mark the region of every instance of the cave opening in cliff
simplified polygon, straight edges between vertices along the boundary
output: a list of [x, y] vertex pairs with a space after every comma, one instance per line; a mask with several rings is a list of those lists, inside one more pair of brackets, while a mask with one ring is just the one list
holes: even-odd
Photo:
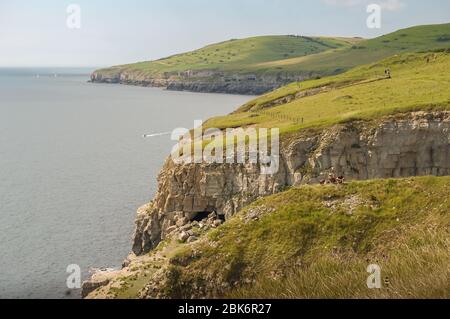
[[205, 211], [203, 212], [198, 212], [192, 220], [193, 221], [201, 222], [202, 221], [205, 219], [209, 218], [207, 217], [213, 212], [211, 211]]
[[215, 218], [220, 220], [223, 222], [227, 221], [226, 220], [225, 215], [221, 214], [219, 214], [213, 210], [205, 210], [207, 211], [197, 212], [196, 214], [192, 219], [191, 221], [195, 221], [200, 222], [208, 218], [211, 214], [215, 214]]

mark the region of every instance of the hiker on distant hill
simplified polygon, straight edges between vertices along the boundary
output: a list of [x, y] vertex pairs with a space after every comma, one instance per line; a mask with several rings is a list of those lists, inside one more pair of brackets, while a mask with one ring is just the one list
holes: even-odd
[[385, 76], [390, 79], [391, 77], [391, 71], [388, 67], [386, 70], [385, 68]]

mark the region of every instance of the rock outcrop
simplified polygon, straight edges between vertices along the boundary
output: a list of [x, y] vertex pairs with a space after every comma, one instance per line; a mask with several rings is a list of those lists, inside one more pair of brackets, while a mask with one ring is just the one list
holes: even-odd
[[302, 81], [311, 77], [311, 74], [299, 75], [280, 74], [268, 75], [242, 74], [227, 74], [222, 72], [206, 71], [191, 71], [150, 75], [142, 72], [117, 69], [112, 68], [107, 71], [95, 71], [91, 76], [91, 82], [98, 83], [122, 84], [149, 87], [157, 87], [177, 91], [205, 92], [206, 93], [221, 93], [251, 95], [260, 95], [271, 91], [289, 83], [297, 81]]
[[261, 175], [259, 165], [245, 164], [200, 164], [176, 165], [168, 158], [159, 176], [159, 188], [153, 202], [143, 207], [138, 211], [133, 248], [134, 254], [139, 255], [146, 253], [153, 249], [175, 229], [213, 213], [220, 219], [226, 219], [260, 197], [280, 192], [287, 187], [310, 183], [318, 183], [326, 179], [329, 173], [343, 176], [348, 180], [360, 180], [431, 175], [440, 176], [450, 175], [450, 112], [417, 112], [386, 117], [375, 121], [358, 121], [341, 124], [316, 132], [302, 133], [283, 142], [280, 157], [280, 169], [275, 175]]

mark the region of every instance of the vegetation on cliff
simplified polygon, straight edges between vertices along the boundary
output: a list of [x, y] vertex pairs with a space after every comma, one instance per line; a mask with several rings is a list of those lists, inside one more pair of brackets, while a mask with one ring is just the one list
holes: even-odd
[[[450, 191], [450, 178], [423, 177], [406, 179], [351, 182], [345, 185], [317, 186], [301, 186], [260, 200], [245, 209], [217, 229], [204, 235], [199, 241], [192, 244], [185, 244], [174, 241], [162, 243], [158, 248], [112, 281], [109, 288], [97, 291], [90, 297], [134, 298], [138, 297], [181, 298], [203, 297], [278, 298], [449, 298], [449, 283], [450, 203], [446, 196]], [[370, 264], [377, 264], [382, 268], [383, 289], [368, 289], [366, 283], [369, 274], [366, 270]]]
[[232, 114], [211, 119], [206, 123], [206, 127], [214, 127], [219, 128], [252, 126], [269, 128], [274, 127], [279, 127], [282, 133], [293, 132], [309, 128], [315, 128], [358, 119], [371, 119], [394, 113], [418, 110], [450, 109], [450, 50], [445, 50], [441, 52], [408, 53], [391, 57], [381, 61], [355, 68], [343, 74], [299, 83], [294, 83], [262, 96], [246, 104]]

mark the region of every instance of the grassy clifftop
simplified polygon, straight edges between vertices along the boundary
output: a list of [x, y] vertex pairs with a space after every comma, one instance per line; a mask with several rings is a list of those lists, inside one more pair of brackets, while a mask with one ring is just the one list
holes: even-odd
[[[245, 126], [266, 127], [279, 127], [282, 133], [293, 132], [308, 128], [315, 128], [357, 119], [371, 119], [385, 115], [415, 110], [450, 109], [450, 51], [442, 52], [416, 53], [408, 53], [391, 57], [375, 63], [359, 67], [340, 75], [298, 83], [294, 83], [262, 96], [248, 103], [232, 114], [211, 119], [207, 122], [207, 126], [220, 128]], [[387, 77], [385, 73], [386, 68], [390, 70], [391, 78]]]

